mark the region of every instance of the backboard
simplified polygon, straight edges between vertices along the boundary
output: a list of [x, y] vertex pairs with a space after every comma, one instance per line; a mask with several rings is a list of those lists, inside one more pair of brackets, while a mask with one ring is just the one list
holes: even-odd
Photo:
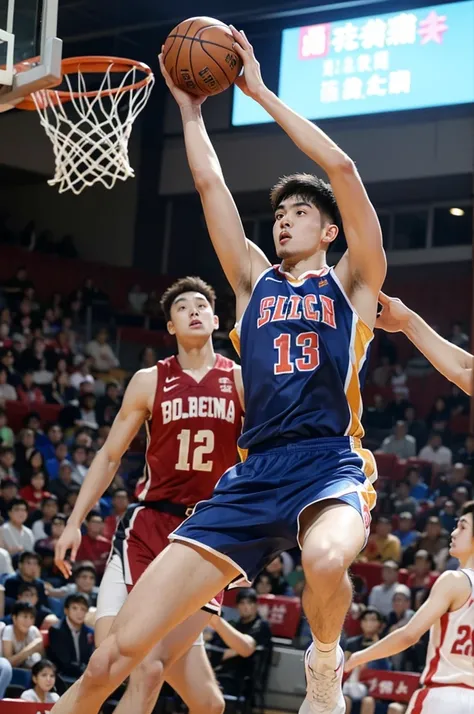
[[57, 85], [61, 78], [62, 40], [57, 38], [58, 0], [0, 0], [0, 111], [11, 108], [22, 98], [35, 91]]

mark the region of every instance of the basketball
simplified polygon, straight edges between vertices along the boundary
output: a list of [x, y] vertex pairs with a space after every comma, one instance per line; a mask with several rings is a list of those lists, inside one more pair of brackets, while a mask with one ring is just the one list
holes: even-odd
[[233, 48], [234, 39], [230, 28], [218, 20], [207, 17], [198, 17], [185, 20], [175, 27], [166, 39], [163, 51], [164, 64], [172, 79], [181, 89], [198, 96], [218, 94], [231, 86], [241, 71], [242, 63], [240, 58]]

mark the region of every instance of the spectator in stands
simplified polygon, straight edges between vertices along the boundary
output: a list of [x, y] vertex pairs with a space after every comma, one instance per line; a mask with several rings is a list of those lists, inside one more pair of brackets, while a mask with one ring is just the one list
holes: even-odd
[[10, 401], [16, 401], [18, 397], [15, 388], [12, 384], [8, 383], [8, 372], [6, 368], [2, 366], [0, 369], [0, 400], [5, 402]]
[[26, 551], [32, 551], [34, 547], [34, 537], [32, 531], [27, 527], [24, 524], [28, 516], [28, 504], [23, 498], [16, 498], [9, 502], [8, 511], [8, 516], [9, 520], [0, 527], [0, 544], [7, 549], [9, 553], [13, 556]]
[[276, 595], [287, 595], [291, 596], [293, 593], [285, 578], [283, 570], [284, 568], [283, 558], [280, 554], [270, 562], [262, 572], [270, 578], [271, 584], [271, 594]]
[[43, 564], [42, 571], [42, 577], [47, 583], [56, 584], [63, 582], [63, 577], [60, 572], [56, 567], [54, 563], [54, 552], [56, 544], [64, 531], [67, 521], [66, 517], [62, 514], [56, 514], [51, 523], [51, 535], [37, 541], [35, 545], [36, 552], [41, 556]]
[[57, 445], [62, 442], [64, 435], [61, 426], [57, 423], [50, 423], [47, 428], [45, 435], [42, 435], [41, 439], [37, 439], [37, 446], [45, 461], [55, 456], [55, 449]]
[[59, 676], [78, 678], [86, 668], [94, 648], [93, 630], [84, 624], [88, 609], [88, 603], [85, 597], [79, 593], [67, 596], [64, 607], [64, 618], [60, 624], [51, 628], [49, 632], [49, 639], [48, 656], [57, 665]]
[[369, 595], [368, 603], [370, 608], [374, 608], [382, 614], [387, 619], [392, 609], [392, 604], [393, 596], [398, 585], [399, 569], [399, 564], [392, 560], [388, 560], [384, 562], [382, 570], [382, 583], [373, 587]]
[[388, 386], [392, 375], [392, 366], [389, 357], [385, 355], [381, 357], [380, 364], [373, 370], [372, 375], [372, 380], [373, 384], [379, 387], [383, 388]]
[[57, 404], [64, 406], [69, 404], [77, 399], [77, 391], [71, 384], [71, 379], [68, 373], [63, 372], [55, 376], [50, 386], [46, 391], [47, 401], [51, 404]]
[[[245, 677], [254, 678], [254, 660], [256, 647], [260, 648], [259, 655], [269, 661], [272, 645], [272, 637], [269, 623], [258, 614], [257, 605], [257, 595], [254, 589], [243, 589], [238, 592], [236, 600], [239, 616], [239, 620], [228, 623], [216, 616], [212, 618], [212, 625], [215, 629], [216, 633], [211, 642], [212, 646], [224, 648], [216, 672], [219, 681], [223, 687], [226, 694], [238, 695], [241, 691]], [[233, 628], [246, 638], [236, 637]], [[217, 664], [214, 659], [213, 665]]]
[[23, 380], [17, 389], [18, 399], [21, 403], [28, 405], [32, 403], [45, 403], [45, 397], [42, 391], [34, 383], [33, 373], [29, 371], [23, 375]]
[[32, 680], [33, 688], [23, 691], [20, 698], [24, 701], [39, 703], [54, 703], [58, 701], [59, 695], [51, 690], [54, 690], [56, 679], [56, 667], [50, 660], [42, 659], [32, 667]]
[[393, 370], [390, 381], [392, 389], [393, 394], [403, 399], [409, 399], [409, 390], [407, 384], [407, 376], [400, 364], [396, 364], [393, 368]]
[[6, 626], [3, 622], [0, 621], [0, 701], [4, 698], [8, 687], [11, 681], [13, 672], [12, 667], [8, 659], [4, 656], [3, 651], [3, 632]]
[[454, 529], [457, 521], [456, 510], [456, 504], [451, 500], [447, 500], [445, 503], [443, 508], [440, 512], [439, 516], [442, 528], [450, 534]]
[[[15, 437], [12, 429], [8, 425], [8, 421], [6, 413], [4, 409], [0, 407], [0, 446], [14, 448]], [[0, 394], [0, 402], [2, 398]]]
[[[0, 369], [7, 369], [7, 383], [11, 385], [16, 388], [21, 382], [21, 378], [15, 369], [15, 358], [14, 354], [13, 349], [4, 349], [0, 354]], [[0, 378], [0, 385], [2, 382]]]
[[405, 625], [411, 618], [414, 614], [414, 612], [411, 608], [411, 592], [408, 586], [401, 584], [397, 584], [393, 593], [391, 610], [388, 616], [387, 623], [387, 634]]
[[388, 409], [385, 401], [382, 395], [376, 393], [373, 398], [373, 405], [368, 405], [364, 413], [365, 417], [364, 421], [367, 428], [386, 430], [391, 429], [393, 424], [392, 417]]
[[119, 394], [119, 385], [115, 382], [109, 382], [106, 386], [105, 395], [99, 398], [96, 409], [96, 414], [97, 422], [100, 426], [112, 424], [121, 406], [121, 400]]
[[474, 434], [469, 434], [466, 438], [464, 443], [464, 447], [460, 449], [457, 455], [457, 461], [458, 461], [468, 466], [470, 479], [474, 484]]
[[59, 442], [56, 446], [54, 452], [54, 457], [47, 460], [45, 465], [51, 481], [53, 481], [59, 478], [59, 470], [62, 463], [67, 460], [68, 454], [68, 445], [64, 442]]
[[446, 433], [449, 425], [450, 417], [450, 411], [444, 398], [445, 397], [437, 397], [437, 398], [427, 417], [426, 422], [430, 430], [442, 434]]
[[20, 473], [26, 469], [30, 458], [30, 457], [35, 450], [35, 433], [33, 429], [29, 428], [24, 428], [20, 433], [19, 440], [16, 445], [15, 449], [16, 453], [16, 466]]
[[469, 348], [469, 336], [464, 332], [462, 323], [458, 322], [454, 322], [452, 325], [451, 334], [449, 338], [448, 338], [450, 342], [460, 348], [465, 350]]
[[407, 434], [407, 427], [404, 421], [397, 421], [394, 427], [393, 434], [384, 439], [380, 448], [380, 451], [384, 453], [397, 455], [396, 456], [401, 459], [405, 459], [416, 456], [416, 442], [414, 438]]
[[41, 506], [41, 518], [33, 523], [32, 527], [32, 531], [36, 542], [42, 539], [48, 538], [50, 534], [46, 529], [50, 530], [54, 519], [58, 512], [58, 500], [56, 496], [50, 494], [43, 499]]
[[450, 412], [451, 417], [469, 414], [470, 402], [468, 395], [463, 392], [457, 385], [451, 383], [451, 393], [447, 400], [447, 406]]
[[8, 517], [8, 513], [10, 506], [11, 502], [18, 497], [18, 485], [13, 481], [8, 479], [0, 482], [0, 515], [5, 521]]
[[157, 357], [156, 352], [154, 348], [150, 346], [146, 346], [141, 352], [139, 356], [139, 369], [144, 369], [149, 368], [155, 366], [157, 361]]
[[404, 480], [396, 484], [395, 491], [391, 498], [393, 513], [400, 514], [407, 511], [410, 515], [415, 516], [418, 510], [418, 505], [417, 501], [410, 493], [412, 486], [408, 480]]
[[138, 314], [143, 314], [144, 306], [148, 298], [148, 294], [141, 289], [140, 285], [137, 284], [133, 286], [128, 295], [128, 299], [129, 305], [132, 311]]
[[107, 539], [112, 540], [118, 522], [126, 512], [130, 503], [128, 494], [126, 489], [117, 489], [112, 496], [112, 513], [104, 519], [104, 532], [103, 534]]
[[27, 485], [20, 489], [19, 496], [27, 502], [30, 514], [34, 514], [36, 511], [40, 510], [42, 502], [51, 495], [47, 488], [47, 479], [45, 474], [42, 470], [29, 475]]
[[2, 286], [2, 291], [6, 294], [20, 301], [27, 289], [34, 286], [31, 280], [29, 280], [26, 267], [20, 265], [14, 277], [4, 282]]
[[407, 584], [411, 591], [412, 597], [412, 604], [417, 610], [421, 602], [421, 598], [430, 591], [439, 574], [434, 571], [434, 562], [432, 556], [425, 550], [418, 550], [415, 556], [415, 561], [413, 570], [408, 577]]
[[370, 535], [366, 547], [362, 553], [362, 560], [366, 560], [370, 562], [384, 562], [390, 560], [400, 563], [402, 551], [400, 541], [396, 536], [392, 534], [392, 527], [390, 519], [382, 516], [377, 519], [375, 528], [375, 532]]
[[429, 488], [422, 475], [417, 467], [412, 467], [408, 469], [407, 478], [410, 485], [410, 496], [418, 502], [427, 500], [429, 496]]
[[470, 499], [472, 495], [473, 486], [471, 482], [467, 477], [468, 470], [467, 466], [461, 463], [456, 463], [448, 473], [445, 483], [445, 489], [444, 491], [440, 485], [440, 493], [450, 498], [457, 487], [466, 487]]
[[62, 509], [65, 515], [68, 516], [71, 514], [77, 499], [80, 490], [80, 486], [74, 485], [68, 489], [67, 495], [65, 501], [62, 505]]
[[419, 454], [419, 458], [429, 462], [436, 466], [440, 470], [445, 470], [450, 468], [452, 464], [452, 450], [443, 445], [441, 433], [433, 431], [430, 435], [427, 445], [420, 450]]
[[81, 487], [87, 473], [87, 468], [85, 464], [87, 456], [87, 452], [85, 447], [77, 444], [72, 450], [71, 456], [72, 476], [72, 481]]
[[425, 422], [417, 418], [416, 411], [414, 406], [408, 406], [405, 410], [404, 417], [407, 427], [407, 433], [411, 436], [415, 438], [417, 452], [425, 445], [428, 435], [428, 431]]
[[79, 365], [76, 371], [71, 375], [70, 380], [71, 386], [78, 392], [83, 381], [92, 385], [92, 389], [94, 388], [95, 380], [91, 373], [91, 368], [93, 361], [91, 357], [85, 357], [83, 361]]
[[86, 533], [82, 538], [81, 544], [77, 553], [77, 560], [90, 560], [94, 565], [98, 576], [102, 577], [111, 546], [111, 541], [106, 538], [102, 535], [104, 527], [104, 521], [100, 513], [91, 510], [86, 519]]
[[6, 579], [4, 584], [5, 588], [5, 597], [16, 602], [20, 586], [27, 584], [36, 588], [38, 594], [39, 603], [45, 607], [48, 607], [48, 601], [46, 596], [44, 583], [40, 578], [41, 558], [37, 553], [31, 552], [25, 552], [20, 555], [17, 572]]
[[419, 543], [419, 549], [428, 552], [435, 560], [441, 551], [448, 546], [450, 538], [447, 531], [443, 530], [440, 518], [436, 516], [431, 516], [428, 520], [425, 531], [421, 536]]
[[36, 662], [40, 661], [44, 653], [43, 639], [39, 630], [34, 624], [36, 615], [35, 608], [29, 602], [18, 602], [13, 606], [12, 613], [13, 625], [8, 625], [4, 628], [2, 636], [3, 649], [4, 655], [9, 661], [13, 667], [26, 668], [31, 668]]
[[46, 343], [43, 337], [38, 337], [34, 339], [31, 347], [27, 348], [23, 351], [19, 365], [20, 371], [24, 372], [31, 371], [32, 373], [40, 369], [41, 365], [45, 362], [45, 357]]
[[392, 423], [399, 421], [403, 421], [404, 416], [405, 412], [408, 407], [413, 406], [409, 401], [399, 394], [394, 394], [394, 399], [388, 404], [388, 410], [390, 414], [392, 419]]
[[469, 493], [467, 488], [463, 486], [458, 486], [453, 492], [452, 496], [453, 500], [456, 505], [457, 512], [459, 513], [460, 510], [469, 499]]
[[14, 466], [15, 462], [15, 452], [13, 448], [8, 446], [0, 446], [0, 481], [9, 480], [16, 482], [19, 480]]
[[[38, 591], [34, 585], [28, 583], [24, 583], [19, 586], [16, 602], [29, 602], [35, 609], [35, 619], [34, 624], [39, 629], [49, 629], [52, 625], [57, 623], [58, 619], [51, 610], [51, 609], [39, 603]], [[13, 624], [13, 620], [11, 615], [4, 617], [4, 622], [7, 624]]]
[[109, 336], [107, 330], [101, 329], [97, 334], [95, 339], [89, 342], [86, 349], [88, 354], [92, 359], [92, 366], [95, 371], [99, 373], [108, 373], [115, 368], [119, 367], [119, 362], [112, 349], [108, 341]]
[[61, 599], [65, 598], [69, 595], [78, 593], [86, 597], [90, 607], [96, 607], [99, 589], [96, 584], [97, 578], [95, 567], [92, 562], [88, 561], [77, 562], [73, 570], [72, 577], [72, 582], [58, 588], [52, 588], [47, 586], [48, 596]]
[[[14, 574], [14, 571], [10, 554], [8, 552], [5, 548], [0, 548], [0, 575], [9, 575]], [[1, 614], [1, 607], [0, 609], [0, 616]], [[4, 590], [3, 595], [4, 597]]]
[[417, 543], [420, 537], [420, 533], [415, 528], [414, 518], [410, 512], [404, 512], [400, 514], [399, 521], [399, 529], [394, 533], [400, 541], [403, 550], [411, 546], [415, 543]]
[[149, 295], [147, 300], [144, 306], [144, 313], [152, 317], [161, 317], [162, 313], [160, 301], [160, 298], [155, 290], [152, 290]]
[[64, 460], [59, 467], [58, 479], [51, 482], [50, 489], [51, 493], [57, 497], [61, 507], [66, 501], [70, 490], [74, 483], [72, 477], [72, 466], [70, 462], [66, 460]]

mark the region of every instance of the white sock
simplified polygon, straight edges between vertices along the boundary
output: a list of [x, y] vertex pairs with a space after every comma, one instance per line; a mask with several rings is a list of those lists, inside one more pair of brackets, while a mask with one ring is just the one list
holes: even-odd
[[340, 640], [340, 636], [334, 641], [330, 643], [323, 643], [313, 634], [312, 634], [314, 645], [312, 660], [313, 663], [321, 662], [324, 667], [333, 667], [335, 671], [339, 663], [338, 660], [338, 647]]

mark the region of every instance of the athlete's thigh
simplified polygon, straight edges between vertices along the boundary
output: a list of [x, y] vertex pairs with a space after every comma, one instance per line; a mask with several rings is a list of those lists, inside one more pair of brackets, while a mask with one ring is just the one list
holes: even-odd
[[410, 701], [406, 714], [450, 714], [474, 714], [474, 702], [472, 707], [465, 703], [463, 699], [463, 689], [454, 687], [442, 687], [433, 689], [427, 688], [416, 691]]
[[354, 560], [362, 549], [366, 539], [366, 529], [360, 512], [347, 503], [337, 500], [328, 500], [310, 506], [301, 514], [300, 523], [300, 541], [305, 559], [314, 555], [331, 549], [335, 549], [343, 554], [348, 566]]
[[94, 633], [95, 647], [99, 647], [109, 634], [113, 624], [115, 617], [111, 616], [105, 616], [97, 620], [95, 624]]
[[220, 690], [210, 663], [204, 646], [196, 644], [189, 649], [165, 674], [166, 680], [179, 695], [189, 708], [199, 703], [202, 705], [208, 702], [210, 696], [220, 697]]

